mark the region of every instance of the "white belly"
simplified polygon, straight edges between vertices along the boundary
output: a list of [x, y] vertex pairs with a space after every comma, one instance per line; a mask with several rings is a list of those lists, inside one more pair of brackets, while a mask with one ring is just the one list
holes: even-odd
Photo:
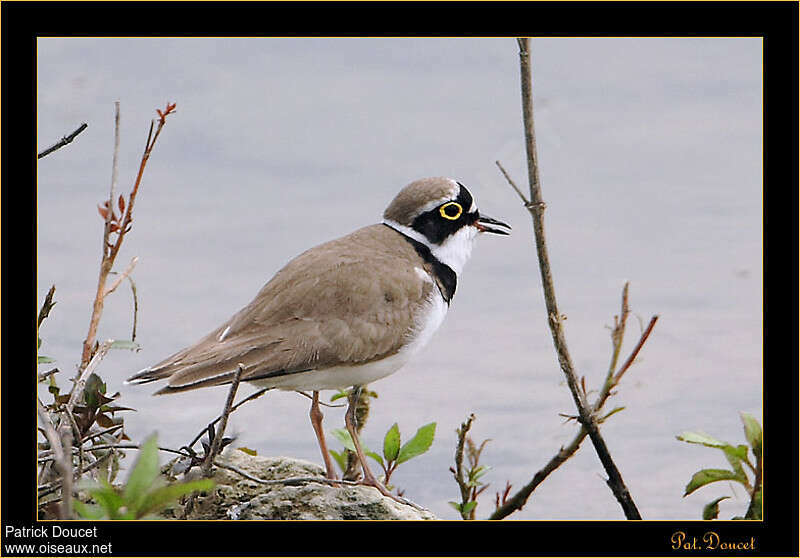
[[421, 317], [410, 341], [396, 353], [383, 359], [356, 366], [339, 366], [253, 381], [252, 384], [261, 387], [271, 387], [287, 390], [311, 391], [329, 389], [342, 389], [355, 385], [364, 385], [393, 374], [408, 362], [412, 356], [425, 346], [442, 323], [447, 312], [448, 306], [435, 288], [427, 309]]

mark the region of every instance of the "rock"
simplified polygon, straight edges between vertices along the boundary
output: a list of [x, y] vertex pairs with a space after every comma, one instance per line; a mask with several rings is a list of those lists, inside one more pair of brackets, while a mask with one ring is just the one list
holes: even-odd
[[[206, 495], [198, 495], [186, 519], [281, 520], [431, 520], [437, 519], [431, 512], [400, 503], [382, 495], [375, 488], [364, 486], [335, 486], [311, 481], [294, 484], [282, 484], [266, 485], [247, 478], [231, 470], [216, 466], [214, 478], [216, 485], [212, 492]], [[275, 480], [301, 477], [324, 479], [324, 469], [312, 462], [286, 457], [271, 457], [253, 456], [240, 450], [231, 449], [218, 458], [219, 462], [232, 466], [254, 477], [264, 480]], [[165, 514], [171, 517], [182, 517], [182, 510], [174, 510]]]

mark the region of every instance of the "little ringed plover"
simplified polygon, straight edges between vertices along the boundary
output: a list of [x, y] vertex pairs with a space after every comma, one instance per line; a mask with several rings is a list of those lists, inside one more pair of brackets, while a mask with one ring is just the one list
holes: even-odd
[[261, 387], [314, 392], [310, 416], [330, 479], [336, 477], [323, 436], [318, 390], [353, 387], [345, 417], [346, 426], [354, 442], [367, 485], [375, 486], [384, 494], [392, 497], [369, 469], [355, 430], [355, 408], [361, 386], [394, 373], [428, 342], [445, 317], [457, 287], [458, 278], [471, 253], [473, 242], [479, 233], [509, 234], [510, 226], [480, 213], [470, 192], [463, 184], [449, 178], [437, 177], [413, 181], [398, 193], [383, 214], [383, 221], [307, 250], [285, 265], [246, 306], [198, 342], [135, 374], [126, 382], [140, 384], [163, 380], [169, 383], [155, 394], [165, 394], [231, 383], [241, 362], [244, 368], [240, 379]]

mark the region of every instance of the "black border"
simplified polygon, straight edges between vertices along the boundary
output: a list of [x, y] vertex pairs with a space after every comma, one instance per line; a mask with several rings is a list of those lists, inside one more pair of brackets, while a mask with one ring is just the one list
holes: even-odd
[[[767, 556], [798, 556], [798, 419], [797, 303], [798, 83], [798, 5], [794, 2], [468, 2], [373, 3], [219, 2], [2, 2], [2, 24], [2, 386], [0, 408], [2, 423], [2, 465], [0, 471], [3, 535], [6, 525], [33, 526], [35, 514], [29, 482], [34, 465], [30, 433], [35, 427], [35, 397], [22, 377], [30, 378], [35, 352], [36, 279], [35, 86], [35, 36], [193, 35], [354, 36], [760, 36], [764, 38], [765, 76], [764, 301], [765, 384], [764, 405], [766, 485], [765, 522], [533, 522], [529, 521], [404, 523], [290, 522], [172, 522], [99, 522], [99, 541], [113, 541], [114, 556], [396, 555], [507, 556], [522, 555], [614, 555], [663, 556], [677, 554], [670, 549], [670, 536], [679, 529], [699, 538], [710, 528], [730, 539], [757, 539], [756, 550], [737, 554]], [[679, 554], [737, 555], [696, 551]]]

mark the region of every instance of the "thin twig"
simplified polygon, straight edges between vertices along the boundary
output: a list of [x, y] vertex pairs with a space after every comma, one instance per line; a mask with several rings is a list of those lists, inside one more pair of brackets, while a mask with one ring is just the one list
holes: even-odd
[[[114, 259], [110, 252], [110, 245], [111, 223], [114, 205], [114, 196], [117, 178], [120, 129], [120, 104], [118, 100], [115, 104], [115, 138], [112, 159], [112, 175], [104, 222], [102, 242], [101, 260], [97, 286], [91, 314], [89, 328], [86, 339], [84, 340], [82, 354], [78, 374], [87, 366], [91, 356], [92, 348], [95, 342], [97, 331], [103, 308], [105, 288], [107, 277], [113, 267]], [[121, 236], [123, 231], [118, 231]]]
[[[73, 439], [81, 439], [82, 434], [73, 413], [68, 408], [64, 408], [64, 413], [67, 417], [71, 426]], [[76, 478], [80, 478], [83, 473], [83, 464], [84, 456], [82, 444], [79, 444], [77, 448], [78, 452], [78, 467], [77, 469]], [[71, 439], [69, 447], [75, 448], [74, 443], [73, 445]]]
[[108, 201], [109, 211], [106, 218], [106, 226], [104, 230], [104, 254], [107, 254], [108, 246], [108, 237], [110, 233], [110, 225], [113, 205], [115, 201], [115, 193], [118, 182], [118, 161], [120, 145], [120, 125], [121, 119], [120, 102], [115, 100], [115, 122], [114, 145], [112, 160], [112, 173]]
[[[62, 486], [62, 480], [58, 480], [44, 485], [39, 485], [37, 488], [37, 496], [41, 498], [59, 490]], [[98, 467], [111, 457], [111, 452], [108, 455], [102, 456], [84, 469], [84, 474]], [[73, 481], [77, 480], [77, 477], [73, 477]]]
[[72, 142], [75, 138], [78, 135], [82, 132], [88, 127], [88, 123], [82, 123], [76, 130], [66, 136], [62, 137], [57, 143], [41, 152], [37, 156], [37, 160], [42, 158]]
[[[116, 443], [114, 444], [106, 444], [93, 446], [86, 449], [87, 452], [93, 452], [106, 450], [127, 449], [132, 449], [139, 450], [141, 449], [140, 445], [133, 443]], [[185, 457], [191, 457], [191, 455], [185, 451], [159, 446], [158, 449], [167, 453], [171, 453]]]
[[291, 477], [284, 479], [277, 479], [269, 480], [261, 479], [231, 465], [223, 463], [219, 461], [214, 461], [214, 465], [220, 468], [226, 469], [236, 473], [248, 479], [263, 485], [294, 485], [312, 482], [335, 485], [345, 484], [346, 485], [356, 486], [361, 483], [358, 481], [353, 481], [334, 479], [328, 479], [324, 477]]
[[[474, 420], [474, 414], [471, 413], [467, 419], [457, 430], [457, 443], [455, 457], [455, 468], [451, 470], [461, 493], [462, 506], [470, 501], [470, 488], [464, 478], [463, 467], [464, 447], [468, 432]], [[460, 512], [465, 520], [464, 512]]]
[[[97, 287], [88, 332], [84, 341], [79, 374], [88, 363], [90, 359], [103, 309], [103, 303], [106, 292], [106, 282], [125, 237], [132, 225], [132, 213], [136, 198], [147, 163], [160, 133], [166, 122], [166, 116], [174, 111], [175, 105], [168, 103], [165, 111], [158, 111], [160, 119], [154, 136], [152, 132], [152, 122], [145, 147], [134, 184], [125, 206], [124, 215], [119, 224], [115, 223], [117, 235], [114, 244], [109, 242], [111, 230], [111, 221], [115, 200], [110, 198], [106, 209], [103, 242], [103, 249]], [[119, 106], [117, 102], [116, 130], [119, 128]], [[110, 189], [113, 196], [115, 170], [112, 173], [112, 185]], [[112, 166], [116, 166], [118, 141]]]
[[612, 355], [607, 375], [607, 383], [610, 381], [616, 368], [624, 337], [627, 320], [630, 313], [629, 300], [629, 282], [626, 281], [623, 287], [620, 314], [614, 317], [614, 326], [612, 329]]
[[[506, 499], [504, 503], [488, 518], [492, 520], [502, 519], [514, 512], [522, 509], [531, 494], [545, 478], [575, 454], [588, 434], [586, 427], [581, 425], [575, 436], [567, 446], [562, 447], [548, 463], [534, 475], [531, 480], [511, 497]], [[610, 395], [613, 388], [617, 386], [624, 373], [633, 361], [650, 334], [658, 317], [654, 315], [647, 328], [642, 334], [632, 354], [617, 374], [612, 377], [612, 381], [603, 386], [592, 406], [593, 414], [601, 409]], [[627, 304], [627, 289], [623, 296], [623, 309]]]
[[[62, 502], [59, 512], [60, 519], [71, 519], [71, 510], [72, 472], [71, 455], [68, 456], [64, 450], [64, 443], [71, 442], [70, 429], [69, 425], [66, 425], [64, 436], [60, 436], [53, 425], [48, 413], [39, 400], [37, 407], [37, 413], [49, 443], [54, 455], [55, 465], [61, 475], [63, 488], [62, 493]], [[65, 446], [71, 448], [71, 443]]]
[[138, 300], [136, 284], [130, 276], [128, 276], [128, 280], [130, 284], [133, 300], [133, 319], [131, 339], [132, 342], [135, 342], [136, 338], [138, 315]]
[[241, 376], [244, 370], [244, 364], [238, 363], [237, 370], [230, 387], [224, 410], [221, 416], [220, 424], [219, 428], [210, 442], [210, 448], [202, 466], [202, 470], [205, 477], [210, 477], [213, 460], [219, 452], [223, 436], [226, 428], [229, 415], [231, 414], [236, 393], [240, 384]]
[[626, 361], [614, 377], [614, 385], [618, 384], [624, 374], [632, 364], [652, 331], [659, 316], [657, 315], [652, 317], [645, 330], [642, 334], [636, 346]]
[[122, 424], [117, 424], [113, 426], [103, 430], [93, 433], [88, 433], [81, 441], [82, 445], [83, 444], [95, 438], [99, 437], [103, 435], [108, 434], [120, 429], [125, 425]]
[[71, 413], [79, 399], [83, 393], [87, 379], [99, 365], [102, 360], [107, 353], [114, 341], [110, 339], [102, 343], [91, 360], [81, 373], [72, 390], [66, 407], [67, 411]]
[[542, 197], [534, 123], [533, 91], [531, 73], [530, 38], [518, 38], [520, 65], [521, 91], [530, 195], [530, 201], [526, 206], [532, 217], [538, 259], [549, 326], [561, 369], [565, 375], [567, 383], [578, 411], [578, 420], [586, 430], [609, 477], [608, 484], [624, 511], [627, 519], [642, 519], [599, 431], [597, 422], [586, 399], [586, 394], [581, 390], [567, 346], [563, 328], [563, 318], [558, 308], [547, 248], [544, 226], [544, 212], [546, 207]]
[[37, 383], [41, 383], [42, 382], [49, 377], [59, 372], [59, 368], [53, 368], [53, 369], [37, 375]]
[[112, 284], [105, 292], [103, 296], [107, 296], [114, 292], [121, 282], [130, 275], [134, 268], [138, 262], [138, 256], [134, 256], [131, 260], [127, 268], [120, 274], [118, 276]]
[[[215, 432], [213, 428], [213, 423], [207, 426], [206, 431], [209, 432], [209, 442], [210, 446], [206, 450], [207, 452], [201, 466], [201, 470], [204, 477], [211, 477], [214, 460], [220, 450], [225, 429], [226, 429], [228, 417], [233, 411], [233, 403], [241, 378], [244, 369], [244, 365], [240, 363], [237, 366], [237, 370], [230, 387], [223, 413], [219, 418], [220, 424], [219, 430]], [[188, 518], [192, 511], [198, 495], [197, 493], [193, 493], [186, 499], [181, 517], [184, 519]]]
[[[331, 404], [318, 401], [319, 405], [329, 408], [341, 408], [346, 406], [343, 404]], [[295, 392], [313, 401], [313, 397], [307, 393], [299, 390], [295, 390]]]
[[[248, 402], [256, 399], [262, 396], [266, 392], [275, 388], [263, 388], [246, 397], [231, 408], [231, 413], [235, 412], [239, 407]], [[207, 431], [208, 427], [207, 426], [201, 430], [191, 442], [191, 443], [184, 447], [192, 448]], [[212, 421], [209, 425], [214, 427], [222, 418], [222, 414]]]
[[516, 184], [499, 161], [494, 161], [508, 182], [517, 193], [526, 207], [529, 205], [529, 201], [518, 187]]
[[[63, 481], [62, 488], [61, 519], [72, 519], [72, 500], [73, 484], [72, 461], [70, 452], [70, 456], [64, 455], [63, 464], [60, 468]], [[63, 448], [72, 448], [73, 434], [72, 425], [62, 420], [62, 424], [60, 424], [58, 429]]]
[[[120, 429], [125, 425], [118, 424], [98, 432], [87, 434], [81, 441], [81, 445], [93, 439]], [[41, 463], [42, 462], [53, 460], [53, 450], [47, 450], [39, 452], [37, 461]], [[95, 448], [87, 448], [87, 451], [91, 451]], [[73, 450], [78, 450], [74, 446]]]

